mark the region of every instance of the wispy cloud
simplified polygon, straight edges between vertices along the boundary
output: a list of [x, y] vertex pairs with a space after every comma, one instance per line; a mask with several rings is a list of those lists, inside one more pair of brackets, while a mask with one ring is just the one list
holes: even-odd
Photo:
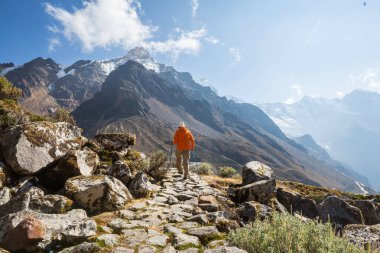
[[241, 61], [241, 57], [240, 50], [236, 48], [232, 47], [230, 47], [229, 50], [230, 54], [234, 57], [235, 62], [239, 62]]
[[54, 18], [58, 22], [59, 26], [51, 26], [51, 31], [61, 33], [68, 40], [73, 43], [77, 41], [81, 43], [83, 51], [87, 52], [91, 52], [97, 48], [109, 49], [113, 47], [121, 47], [127, 50], [137, 46], [142, 46], [154, 52], [164, 53], [168, 53], [177, 58], [180, 53], [189, 54], [194, 54], [198, 52], [201, 47], [201, 40], [203, 40], [207, 33], [205, 28], [192, 31], [187, 31], [177, 30], [171, 38], [165, 41], [160, 41], [154, 40], [154, 33], [159, 29], [156, 26], [144, 24], [140, 18], [138, 13], [143, 11], [140, 2], [136, 0], [93, 0], [89, 1], [85, 1], [82, 7], [71, 12], [62, 8], [53, 5], [49, 3], [45, 4], [45, 11]]
[[192, 12], [192, 16], [194, 17], [196, 16], [199, 5], [199, 0], [191, 0]]
[[295, 84], [291, 86], [291, 89], [295, 90], [298, 96], [301, 96], [302, 92], [302, 86], [299, 84]]
[[51, 53], [56, 51], [56, 47], [60, 45], [61, 45], [61, 43], [59, 39], [60, 38], [55, 37], [50, 39], [49, 38], [48, 45], [48, 49], [49, 53]]
[[298, 84], [294, 84], [290, 86], [291, 91], [292, 95], [283, 102], [286, 104], [292, 104], [296, 102], [297, 101], [302, 98], [302, 85]]

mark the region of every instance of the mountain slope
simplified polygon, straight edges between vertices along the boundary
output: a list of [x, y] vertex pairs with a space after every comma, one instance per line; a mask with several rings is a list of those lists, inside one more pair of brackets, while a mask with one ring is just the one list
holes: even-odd
[[380, 175], [378, 172], [380, 161], [380, 156], [377, 154], [380, 149], [380, 109], [380, 94], [368, 91], [360, 90], [356, 90], [341, 99], [327, 99], [306, 97], [297, 103], [289, 105], [279, 103], [273, 104], [260, 105], [263, 109], [281, 128], [284, 132], [290, 136], [299, 136], [305, 134], [310, 134], [320, 143], [325, 147], [334, 159], [341, 161], [367, 177], [373, 186], [380, 189]]
[[[157, 148], [169, 148], [166, 143], [170, 142], [172, 135], [179, 121], [184, 120], [195, 134], [198, 146], [197, 151], [198, 158], [222, 165], [228, 164], [237, 166], [252, 160], [260, 160], [275, 168], [277, 177], [304, 182], [309, 184], [340, 188], [354, 191], [359, 189], [352, 179], [308, 154], [305, 148], [287, 139], [266, 115], [259, 109], [251, 105], [257, 114], [266, 120], [261, 121], [257, 116], [249, 122], [244, 120], [234, 112], [226, 99], [215, 96], [213, 100], [202, 98], [188, 92], [183, 83], [171, 81], [159, 74], [133, 61], [128, 61], [109, 74], [100, 91], [92, 98], [81, 104], [73, 113], [79, 125], [84, 128], [87, 135], [93, 135], [98, 131], [131, 131], [137, 133], [144, 142], [137, 143], [137, 146], [149, 152]], [[226, 109], [216, 102], [225, 100], [227, 104]], [[265, 124], [270, 126], [265, 129]]]

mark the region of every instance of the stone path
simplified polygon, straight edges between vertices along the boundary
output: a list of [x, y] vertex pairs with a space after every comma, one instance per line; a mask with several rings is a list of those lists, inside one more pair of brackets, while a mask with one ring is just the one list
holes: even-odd
[[[225, 219], [225, 213], [222, 211], [218, 211], [218, 205], [217, 198], [222, 198], [222, 194], [218, 190], [213, 188], [198, 175], [192, 174], [189, 179], [184, 181], [180, 175], [176, 173], [176, 169], [171, 169], [166, 180], [164, 179], [158, 192], [153, 195], [151, 199], [147, 199], [136, 202], [124, 210], [121, 210], [110, 216], [107, 224], [103, 226], [99, 226], [100, 235], [96, 237], [96, 244], [104, 249], [104, 252], [120, 253], [135, 252], [141, 253], [162, 252], [166, 253], [179, 252], [206, 252], [210, 253], [215, 252], [246, 252], [233, 247], [228, 247], [225, 240], [226, 234], [219, 231], [215, 224], [221, 220]], [[99, 220], [105, 217], [94, 217]]]

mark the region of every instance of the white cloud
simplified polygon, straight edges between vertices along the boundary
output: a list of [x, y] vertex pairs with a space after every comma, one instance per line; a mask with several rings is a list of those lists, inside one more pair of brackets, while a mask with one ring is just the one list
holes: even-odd
[[229, 50], [230, 54], [234, 57], [235, 62], [239, 62], [241, 61], [241, 57], [240, 50], [236, 48], [232, 47], [230, 47]]
[[340, 91], [337, 91], [336, 93], [336, 97], [340, 99], [344, 97], [345, 96], [344, 92]]
[[199, 6], [199, 1], [197, 0], [191, 0], [192, 10], [192, 16], [195, 17]]
[[[189, 54], [197, 53], [201, 46], [201, 41], [208, 32], [204, 28], [197, 30], [188, 32], [177, 30], [176, 36], [165, 41], [154, 41], [154, 33], [159, 28], [152, 25], [146, 25], [141, 20], [138, 13], [143, 11], [140, 4], [137, 0], [91, 0], [84, 2], [83, 7], [70, 12], [62, 8], [54, 6], [49, 3], [45, 5], [46, 12], [57, 20], [60, 25], [59, 31], [67, 39], [73, 43], [78, 40], [81, 44], [84, 52], [91, 52], [97, 48], [101, 48], [108, 49], [112, 47], [121, 47], [127, 50], [137, 46], [142, 46], [154, 52], [165, 53], [171, 54], [175, 57], [182, 53]], [[53, 31], [58, 30], [54, 28]]]
[[49, 53], [55, 52], [56, 51], [56, 47], [60, 45], [61, 45], [61, 43], [59, 39], [60, 38], [55, 37], [50, 39], [49, 40], [48, 45], [48, 49]]
[[369, 68], [368, 70], [364, 71], [358, 75], [355, 75], [351, 73], [349, 74], [348, 79], [350, 83], [358, 87], [371, 90], [371, 91], [380, 92], [380, 68]]
[[216, 45], [214, 44], [219, 44], [221, 43], [219, 39], [218, 39], [213, 36], [209, 36], [205, 38], [206, 41], [210, 43]]

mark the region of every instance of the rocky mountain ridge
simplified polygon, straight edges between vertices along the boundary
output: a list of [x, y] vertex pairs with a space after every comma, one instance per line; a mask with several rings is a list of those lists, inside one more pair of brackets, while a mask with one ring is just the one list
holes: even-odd
[[209, 87], [203, 86], [195, 82], [189, 73], [177, 71], [172, 67], [156, 63], [143, 48], [135, 48], [124, 57], [113, 60], [97, 61], [79, 61], [64, 69], [52, 60], [39, 58], [20, 67], [9, 69], [5, 76], [24, 91], [25, 96], [21, 103], [30, 110], [38, 112], [53, 111], [62, 106], [69, 109], [76, 108], [73, 114], [87, 136], [92, 136], [98, 132], [135, 132], [138, 138], [137, 148], [150, 152], [158, 148], [169, 149], [168, 143], [179, 121], [185, 121], [197, 136], [197, 158], [218, 165], [229, 165], [239, 169], [245, 163], [251, 160], [259, 160], [267, 163], [275, 169], [278, 177], [313, 184], [359, 192], [363, 191], [355, 182], [365, 183], [342, 171], [333, 163], [318, 160], [301, 145], [286, 137], [267, 115], [256, 106], [244, 103], [238, 103], [219, 96]]

